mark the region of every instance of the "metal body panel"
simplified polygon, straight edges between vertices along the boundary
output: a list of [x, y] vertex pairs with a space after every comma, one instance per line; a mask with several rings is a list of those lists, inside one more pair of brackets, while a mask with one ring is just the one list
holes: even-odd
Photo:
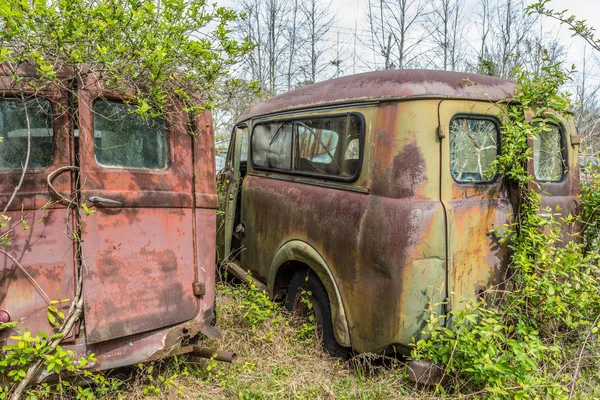
[[[53, 327], [49, 324], [47, 316], [49, 301], [53, 300], [72, 299], [74, 294], [74, 283], [75, 271], [73, 255], [73, 242], [66, 231], [66, 227], [72, 225], [71, 213], [65, 209], [51, 209], [46, 212], [38, 211], [25, 219], [31, 227], [28, 231], [18, 227], [11, 239], [13, 244], [6, 249], [25, 269], [30, 278], [7, 257], [3, 255], [0, 262], [0, 309], [7, 311], [19, 327], [34, 333], [41, 332], [52, 333]], [[15, 222], [20, 220], [22, 212], [13, 211], [6, 213]], [[70, 303], [66, 302], [59, 306], [65, 314]], [[8, 336], [9, 332], [0, 330], [0, 341]], [[35, 223], [43, 217], [43, 222]]]
[[[581, 210], [581, 204], [578, 196], [580, 189], [579, 143], [572, 143], [572, 136], [577, 134], [573, 119], [566, 120], [563, 118], [559, 118], [562, 128], [564, 147], [567, 163], [565, 166], [566, 172], [563, 178], [560, 182], [541, 182], [537, 181], [531, 184], [532, 189], [541, 194], [542, 207], [549, 207], [553, 212], [558, 214], [563, 217], [571, 214], [575, 215]], [[573, 235], [579, 232], [579, 226], [573, 225], [562, 227], [562, 239], [564, 243], [573, 240]], [[528, 172], [534, 176], [534, 166], [532, 161], [528, 166]]]
[[[53, 328], [47, 321], [47, 304], [50, 300], [69, 299], [73, 297], [75, 271], [73, 241], [69, 233], [73, 228], [72, 214], [61, 204], [54, 204], [45, 211], [41, 209], [53, 198], [48, 190], [46, 178], [53, 170], [71, 164], [71, 149], [68, 120], [63, 109], [67, 106], [66, 91], [50, 86], [39, 92], [40, 96], [51, 101], [53, 114], [54, 158], [52, 165], [47, 168], [27, 169], [21, 188], [15, 197], [6, 215], [11, 218], [9, 228], [16, 227], [9, 238], [12, 245], [4, 249], [25, 268], [26, 274], [7, 256], [0, 254], [0, 309], [6, 310], [12, 319], [33, 332], [52, 333]], [[0, 173], [0, 207], [5, 207], [19, 183], [22, 173], [22, 169], [2, 169]], [[72, 181], [69, 172], [56, 177], [52, 185], [60, 192], [69, 194], [72, 190]], [[4, 95], [10, 97], [23, 95], [27, 98], [28, 94], [9, 85], [7, 77], [0, 77], [0, 86]], [[8, 337], [12, 332], [2, 331], [0, 335], [0, 342]], [[30, 228], [26, 230], [21, 220], [25, 221]], [[68, 303], [62, 305], [68, 308]]]
[[[66, 350], [74, 350], [76, 357], [96, 353], [97, 363], [88, 367], [98, 370], [134, 364], [186, 351], [188, 342], [201, 332], [213, 337], [216, 331], [208, 328], [214, 319], [216, 193], [212, 117], [208, 111], [191, 123], [177, 104], [166, 114], [170, 160], [167, 168], [160, 170], [106, 167], [96, 163], [94, 152], [92, 103], [98, 97], [117, 100], [126, 98], [125, 94], [109, 92], [82, 67], [81, 73], [87, 77], [77, 85], [80, 89], [76, 110], [68, 100], [68, 91], [49, 87], [34, 93], [52, 100], [54, 119], [54, 162], [50, 168], [28, 170], [21, 188], [8, 212], [14, 225], [24, 216], [30, 229], [17, 228], [11, 240], [13, 245], [5, 249], [23, 266], [26, 275], [7, 257], [0, 257], [0, 309], [5, 310], [20, 327], [33, 333], [54, 331], [47, 318], [47, 304], [50, 300], [72, 299], [74, 295], [76, 267], [75, 253], [80, 244], [72, 238], [80, 228], [83, 259], [81, 269], [84, 276], [84, 323], [77, 324], [61, 345]], [[57, 192], [75, 200], [77, 189], [91, 212], [84, 212], [77, 202], [69, 211], [62, 203], [53, 204], [45, 211], [33, 212], [54, 198], [46, 180], [49, 174], [64, 166], [80, 172], [64, 172], [56, 176], [52, 183]], [[27, 95], [27, 77], [17, 86], [12, 85], [12, 70], [0, 63], [0, 94], [7, 96]], [[5, 205], [20, 180], [21, 170], [0, 170], [0, 204]], [[75, 74], [62, 68], [58, 73], [67, 88], [74, 82]], [[89, 199], [94, 195], [123, 203], [94, 205]], [[35, 69], [23, 63], [16, 71], [22, 75], [35, 77]], [[0, 345], [4, 344], [12, 331], [0, 331]], [[76, 127], [70, 125], [69, 116], [77, 115]], [[78, 229], [75, 222], [77, 212], [83, 223]], [[66, 313], [70, 302], [60, 304]], [[46, 377], [43, 371], [37, 378], [38, 382]]]
[[500, 122], [501, 108], [488, 102], [449, 100], [443, 100], [439, 107], [440, 124], [446, 128], [446, 138], [441, 141], [442, 172], [441, 177], [441, 197], [447, 216], [448, 258], [448, 296], [452, 310], [463, 308], [465, 299], [477, 297], [490, 287], [501, 283], [504, 279], [508, 260], [507, 243], [501, 244], [492, 231], [510, 222], [509, 215], [512, 211], [508, 197], [501, 177], [490, 183], [460, 183], [453, 179], [450, 170], [450, 132], [447, 131], [451, 120], [455, 115], [493, 118]]
[[[511, 205], [502, 178], [484, 184], [460, 183], [453, 179], [450, 168], [449, 125], [455, 115], [477, 115], [499, 119], [501, 108], [493, 101], [510, 101], [514, 92], [514, 82], [484, 76], [436, 71], [380, 71], [336, 79], [312, 85], [274, 97], [254, 107], [240, 118], [240, 124], [252, 127], [260, 123], [350, 113], [361, 113], [365, 122], [365, 143], [360, 176], [353, 182], [333, 182], [317, 177], [271, 170], [255, 170], [249, 162], [246, 176], [241, 176], [240, 199], [228, 199], [231, 204], [241, 203], [240, 218], [227, 209], [225, 216], [244, 228], [238, 248], [232, 248], [232, 256], [241, 258], [241, 267], [266, 285], [272, 297], [283, 296], [295, 269], [308, 267], [315, 270], [327, 289], [332, 307], [332, 321], [338, 342], [361, 352], [383, 351], [391, 346], [397, 351], [408, 352], [413, 339], [420, 336], [429, 310], [439, 315], [451, 308], [461, 308], [462, 300], [478, 296], [489, 287], [503, 282], [508, 260], [507, 245], [499, 243], [491, 231], [510, 221]], [[567, 141], [575, 132], [571, 121], [565, 121], [569, 164], [565, 181], [540, 186], [544, 204], [560, 205], [566, 213], [577, 210], [578, 172], [576, 149]], [[236, 163], [237, 151], [239, 144], [233, 140], [228, 156], [229, 165]]]
[[83, 84], [79, 99], [80, 165], [81, 194], [84, 201], [92, 196], [99, 196], [121, 202], [122, 206], [109, 204], [97, 207], [98, 212], [84, 218], [82, 251], [85, 261], [84, 279], [86, 332], [88, 343], [95, 343], [166, 326], [193, 318], [196, 314], [198, 305], [191, 284], [195, 279], [193, 261], [193, 175], [192, 138], [187, 132], [181, 113], [173, 112], [167, 117], [169, 156], [168, 167], [164, 170], [112, 167], [103, 167], [96, 162], [94, 150], [93, 103], [98, 98], [119, 98], [103, 89], [101, 83], [89, 80]]
[[110, 209], [97, 209], [95, 214], [85, 218], [85, 227], [83, 249], [85, 260], [84, 284], [85, 300], [84, 304], [87, 339], [89, 344], [155, 329], [194, 318], [199, 309], [191, 287], [195, 277], [193, 261], [192, 210], [167, 208], [143, 209]]
[[[372, 101], [388, 101], [425, 98], [456, 98], [475, 99], [491, 101], [504, 100], [512, 98], [514, 87], [514, 82], [499, 78], [468, 73], [426, 70], [386, 70], [365, 73], [342, 77], [305, 86], [301, 88], [287, 92], [264, 101], [253, 107], [238, 119], [242, 121], [264, 115], [297, 109], [318, 107]], [[470, 84], [469, 80], [478, 84]]]
[[[351, 187], [367, 185], [369, 194], [344, 189], [342, 184], [331, 187], [274, 179], [250, 170], [242, 185], [241, 217], [247, 228], [241, 255], [242, 267], [250, 270], [263, 281], [270, 275], [269, 269], [278, 250], [292, 239], [307, 243], [322, 257], [338, 287], [350, 332], [350, 343], [357, 351], [378, 351], [396, 343], [406, 344], [423, 328], [423, 311], [430, 302], [440, 302], [443, 298], [435, 288], [443, 286], [445, 246], [443, 209], [438, 197], [438, 148], [431, 136], [418, 133], [430, 128], [435, 133], [436, 109], [427, 115], [417, 115], [414, 103], [390, 103], [385, 105], [357, 110], [364, 115], [367, 127], [365, 153], [361, 176]], [[344, 332], [336, 332], [336, 337], [343, 338]], [[435, 157], [426, 157], [431, 152]]]

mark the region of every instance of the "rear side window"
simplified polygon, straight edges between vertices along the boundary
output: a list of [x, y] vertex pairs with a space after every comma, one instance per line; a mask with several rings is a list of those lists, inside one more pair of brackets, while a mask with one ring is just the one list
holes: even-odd
[[253, 162], [255, 166], [271, 169], [284, 170], [291, 170], [292, 166], [291, 162], [292, 158], [292, 123], [272, 123], [268, 124], [262, 124], [255, 127], [252, 138], [253, 158]]
[[533, 152], [534, 170], [535, 176], [538, 181], [551, 182], [557, 182], [562, 180], [564, 172], [564, 159], [563, 144], [561, 130], [558, 125], [551, 125], [548, 130], [541, 132], [533, 141]]
[[25, 164], [27, 156], [28, 136], [30, 141], [30, 152], [28, 168], [46, 168], [52, 164], [54, 157], [53, 134], [53, 120], [51, 102], [46, 99], [37, 99], [27, 100], [3, 98], [0, 101], [0, 169], [22, 169]]
[[329, 177], [336, 179], [347, 180], [354, 179], [360, 170], [361, 139], [363, 128], [362, 118], [357, 115], [352, 114], [340, 116], [298, 119], [291, 121], [262, 123], [255, 126], [252, 136], [252, 161], [255, 168], [288, 171], [293, 174]]
[[499, 127], [495, 120], [486, 117], [466, 116], [457, 116], [452, 119], [450, 125], [450, 167], [452, 176], [458, 183], [483, 183], [495, 181], [496, 176], [491, 173], [492, 164], [498, 154], [499, 146]]
[[101, 165], [108, 166], [132, 168], [163, 169], [167, 167], [168, 155], [165, 123], [161, 118], [149, 119], [144, 119], [138, 115], [131, 112], [131, 108], [123, 103], [103, 100], [97, 100], [94, 104], [94, 140], [96, 161]]

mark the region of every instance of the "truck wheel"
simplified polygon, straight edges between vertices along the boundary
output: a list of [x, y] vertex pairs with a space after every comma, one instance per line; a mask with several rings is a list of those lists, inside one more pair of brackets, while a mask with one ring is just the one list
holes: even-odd
[[[285, 306], [287, 310], [302, 317], [307, 317], [312, 314], [314, 315], [317, 328], [321, 337], [322, 346], [331, 356], [347, 358], [349, 355], [349, 349], [341, 346], [336, 342], [332, 321], [331, 311], [328, 294], [325, 288], [317, 276], [311, 271], [298, 271], [292, 278], [288, 290], [285, 302]], [[307, 300], [311, 304], [312, 308], [307, 305]]]

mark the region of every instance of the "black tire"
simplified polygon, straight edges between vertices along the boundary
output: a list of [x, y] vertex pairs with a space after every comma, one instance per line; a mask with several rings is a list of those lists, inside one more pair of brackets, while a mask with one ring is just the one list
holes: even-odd
[[310, 271], [300, 271], [294, 274], [290, 282], [285, 302], [285, 306], [288, 311], [298, 314], [302, 316], [306, 310], [306, 307], [299, 303], [303, 290], [311, 292], [311, 296], [307, 297], [312, 304], [316, 322], [322, 338], [322, 346], [331, 356], [347, 358], [349, 355], [349, 349], [342, 346], [336, 341], [333, 327], [331, 310], [328, 293], [323, 285], [315, 273]]

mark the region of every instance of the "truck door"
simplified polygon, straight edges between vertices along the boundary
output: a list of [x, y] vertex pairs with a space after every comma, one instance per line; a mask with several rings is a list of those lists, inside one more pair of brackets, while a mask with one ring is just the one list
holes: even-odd
[[492, 103], [454, 100], [443, 100], [439, 106], [439, 118], [441, 139], [441, 200], [445, 209], [447, 221], [447, 279], [450, 307], [455, 309], [462, 308], [462, 300], [482, 295], [487, 288], [502, 281], [506, 262], [506, 246], [499, 243], [492, 231], [509, 222], [509, 201], [503, 188], [501, 176], [490, 175], [491, 163], [499, 153], [501, 142], [500, 131], [499, 108]]
[[234, 227], [236, 220], [236, 213], [241, 212], [237, 207], [238, 194], [240, 189], [241, 176], [241, 163], [242, 143], [244, 136], [247, 135], [248, 128], [244, 125], [235, 127], [231, 138], [224, 169], [219, 173], [218, 184], [222, 189], [222, 194], [220, 200], [220, 209], [224, 212], [218, 219], [218, 257], [219, 261], [236, 259], [237, 254], [232, 254], [232, 246]]
[[94, 343], [152, 330], [194, 318], [198, 311], [198, 301], [193, 293], [194, 265], [193, 215], [194, 210], [192, 138], [187, 131], [183, 113], [174, 108], [164, 119], [144, 120], [130, 110], [120, 97], [103, 89], [102, 85], [91, 80], [80, 85], [79, 106], [79, 152], [81, 201], [92, 211], [84, 213], [82, 222], [85, 326], [88, 343]]
[[[47, 317], [47, 308], [51, 300], [74, 299], [74, 243], [71, 235], [74, 227], [72, 213], [65, 204], [48, 202], [56, 200], [49, 188], [47, 178], [53, 172], [62, 168], [66, 172], [58, 174], [52, 182], [54, 189], [66, 195], [72, 192], [72, 181], [69, 169], [72, 159], [69, 133], [66, 91], [55, 88], [48, 88], [30, 96], [22, 93], [2, 93], [0, 100], [0, 199], [0, 213], [8, 217], [1, 220], [4, 226], [0, 229], [3, 239], [2, 250], [7, 253], [0, 254], [0, 321], [5, 323], [8, 319], [18, 323], [19, 328], [35, 333], [42, 332], [51, 333], [53, 328]], [[71, 301], [60, 304], [62, 311], [66, 314]], [[10, 77], [2, 77], [1, 84]], [[4, 331], [4, 335], [8, 336], [10, 332]]]

